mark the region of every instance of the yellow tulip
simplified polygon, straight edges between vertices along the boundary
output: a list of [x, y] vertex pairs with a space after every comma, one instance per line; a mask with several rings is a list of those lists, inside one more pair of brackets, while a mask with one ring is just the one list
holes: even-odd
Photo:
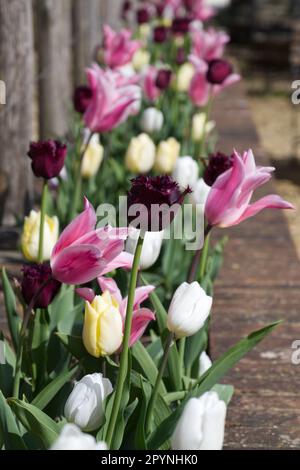
[[[38, 211], [32, 210], [29, 215], [30, 216], [25, 217], [22, 235], [21, 238], [21, 247], [25, 258], [30, 261], [34, 262], [38, 260], [39, 237], [40, 225], [40, 221], [41, 215]], [[49, 260], [51, 255], [52, 250], [58, 239], [59, 233], [59, 222], [57, 216], [51, 217], [46, 215], [44, 223], [43, 252], [43, 260]]]
[[143, 133], [138, 136], [131, 139], [126, 155], [125, 160], [125, 164], [127, 169], [133, 173], [137, 173], [142, 174], [149, 172], [153, 166], [155, 158], [155, 152], [156, 150], [155, 145], [150, 137], [145, 133]]
[[83, 333], [83, 342], [86, 349], [92, 356], [97, 357], [111, 355], [119, 349], [122, 343], [123, 335], [123, 327], [122, 318], [120, 313], [118, 304], [108, 291], [106, 291], [100, 296], [96, 296], [91, 304], [86, 300]]
[[103, 146], [100, 143], [98, 134], [95, 134], [92, 138], [85, 152], [82, 160], [81, 173], [83, 178], [90, 178], [95, 175], [96, 175], [98, 171], [103, 160], [104, 150]]
[[[196, 114], [195, 114], [192, 119], [192, 137], [193, 141], [197, 142], [202, 140], [204, 133], [207, 135], [213, 130], [215, 126], [215, 122], [213, 121], [209, 121], [205, 123], [206, 117], [205, 118], [205, 113], [201, 112]], [[204, 123], [205, 125], [205, 129], [204, 128]]]
[[150, 54], [147, 50], [141, 49], [140, 49], [135, 52], [135, 53], [132, 60], [132, 64], [135, 70], [138, 71], [142, 70], [143, 68], [149, 64], [150, 60]]
[[187, 92], [195, 72], [194, 66], [190, 63], [187, 62], [185, 63], [179, 67], [177, 74], [175, 87], [177, 91], [182, 92]]
[[157, 149], [156, 158], [154, 168], [157, 172], [162, 174], [171, 173], [174, 168], [180, 152], [180, 144], [175, 138], [172, 137], [167, 140], [160, 142]]

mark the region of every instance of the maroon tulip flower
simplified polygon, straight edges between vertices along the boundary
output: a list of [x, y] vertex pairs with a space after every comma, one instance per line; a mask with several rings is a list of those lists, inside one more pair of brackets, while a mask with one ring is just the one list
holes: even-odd
[[156, 6], [156, 13], [159, 18], [161, 18], [162, 17], [164, 12], [165, 6], [164, 4], [159, 4], [157, 5]]
[[[24, 265], [22, 269], [23, 273], [23, 277], [21, 287], [23, 298], [28, 306], [33, 300], [33, 308], [46, 308], [53, 300], [60, 290], [61, 283], [53, 278], [50, 266], [46, 263], [42, 264]], [[35, 300], [34, 297], [38, 294], [39, 290], [40, 293]]]
[[190, 187], [182, 192], [176, 182], [169, 176], [140, 176], [132, 180], [132, 185], [128, 195], [128, 223], [135, 221], [134, 226], [146, 231], [160, 231], [167, 227], [172, 221], [184, 199], [187, 194], [191, 192]]
[[176, 63], [177, 65], [181, 65], [186, 62], [186, 55], [185, 50], [183, 47], [179, 47], [176, 54]]
[[223, 173], [232, 167], [234, 158], [234, 155], [228, 156], [220, 152], [215, 153], [217, 154], [211, 154], [209, 157], [209, 162], [203, 176], [205, 182], [208, 186], [212, 186], [218, 177]]
[[132, 8], [132, 2], [129, 0], [125, 0], [123, 3], [121, 11], [121, 18], [125, 21], [127, 21], [128, 18], [128, 14]]
[[150, 19], [150, 15], [148, 9], [146, 8], [141, 8], [137, 10], [136, 16], [138, 24], [143, 24], [148, 23]]
[[216, 59], [209, 62], [209, 67], [207, 73], [207, 79], [211, 84], [218, 85], [222, 85], [229, 76], [233, 73], [233, 69], [231, 64], [225, 60], [221, 59]]
[[160, 69], [157, 74], [156, 80], [155, 83], [156, 87], [160, 89], [161, 90], [166, 90], [168, 87], [170, 83], [172, 75], [172, 71], [169, 69]]
[[58, 141], [52, 140], [47, 141], [31, 142], [29, 151], [27, 155], [31, 158], [32, 162], [32, 169], [36, 177], [42, 177], [45, 179], [50, 179], [58, 176], [62, 169], [64, 165], [65, 160], [67, 153], [67, 146]]
[[74, 93], [73, 100], [74, 108], [78, 113], [83, 114], [84, 114], [90, 103], [92, 98], [92, 91], [89, 86], [81, 85], [76, 88]]
[[186, 34], [189, 30], [189, 26], [191, 21], [190, 18], [186, 17], [182, 17], [184, 18], [176, 18], [173, 20], [172, 27], [172, 32], [177, 35], [182, 35]]
[[158, 26], [154, 28], [153, 34], [153, 38], [154, 42], [159, 43], [163, 43], [167, 40], [169, 29], [164, 26]]

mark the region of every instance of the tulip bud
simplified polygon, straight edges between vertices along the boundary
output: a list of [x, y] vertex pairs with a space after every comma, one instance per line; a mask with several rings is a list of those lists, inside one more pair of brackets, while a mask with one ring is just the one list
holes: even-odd
[[103, 146], [100, 143], [98, 134], [94, 134], [90, 141], [90, 142], [83, 156], [81, 170], [81, 174], [83, 178], [90, 178], [97, 174], [98, 171], [103, 160], [104, 150]]
[[167, 174], [171, 173], [173, 170], [180, 152], [180, 143], [174, 138], [172, 137], [167, 140], [160, 142], [157, 149], [154, 167], [158, 173]]
[[213, 130], [215, 126], [215, 122], [214, 121], [210, 121], [206, 122], [206, 118], [205, 113], [201, 112], [203, 113], [198, 113], [193, 116], [192, 123], [192, 137], [193, 141], [198, 142], [202, 140], [205, 133], [206, 136], [207, 135]]
[[173, 450], [221, 450], [223, 445], [226, 413], [226, 405], [224, 401], [220, 400], [216, 392], [211, 391], [205, 393], [199, 398], [192, 398], [188, 401], [178, 422], [171, 440], [171, 445]]
[[226, 79], [232, 74], [233, 70], [232, 65], [228, 62], [226, 60], [220, 59], [215, 59], [209, 62], [209, 67], [207, 73], [207, 79], [210, 83], [215, 85], [219, 85], [223, 84]]
[[83, 433], [76, 425], [72, 424], [65, 424], [60, 434], [56, 440], [51, 447], [50, 450], [107, 450], [107, 446], [105, 442], [102, 441], [98, 442], [96, 440], [92, 435]]
[[167, 89], [170, 83], [172, 75], [172, 71], [169, 69], [165, 68], [158, 70], [157, 76], [155, 82], [156, 87], [163, 91]]
[[44, 308], [48, 307], [59, 291], [61, 286], [60, 282], [52, 278], [52, 272], [50, 266], [45, 263], [43, 264], [38, 264], [24, 265], [22, 269], [23, 275], [21, 286], [22, 295], [27, 305], [29, 305], [40, 290], [42, 291], [34, 301], [33, 308]]
[[181, 65], [177, 72], [176, 87], [177, 91], [182, 92], [186, 92], [188, 91], [193, 77], [195, 72], [195, 70], [194, 66], [190, 63], [187, 62], [182, 65]]
[[[144, 241], [141, 255], [140, 260], [140, 267], [143, 271], [154, 265], [158, 258], [160, 253], [163, 239], [164, 231], [159, 232], [146, 232], [144, 236]], [[134, 255], [137, 243], [140, 232], [139, 230], [131, 230], [128, 239], [127, 238], [125, 250]]]
[[[21, 247], [25, 258], [30, 261], [38, 261], [39, 236], [41, 213], [34, 210], [32, 210], [29, 215], [30, 216], [25, 217], [22, 236], [21, 237]], [[59, 233], [59, 224], [57, 216], [50, 217], [46, 215], [45, 217], [44, 224], [43, 251], [43, 260], [49, 260], [51, 255], [52, 250], [58, 239]]]
[[153, 31], [153, 38], [154, 42], [159, 43], [163, 43], [167, 40], [169, 29], [162, 25], [158, 25], [160, 26], [156, 26]]
[[172, 25], [172, 32], [176, 35], [182, 35], [186, 34], [189, 30], [189, 25], [191, 21], [190, 18], [186, 17], [179, 18], [178, 16], [178, 18], [174, 18]]
[[150, 18], [150, 16], [148, 8], [140, 8], [137, 10], [136, 19], [137, 17], [137, 22], [139, 25], [144, 24], [149, 22]]
[[31, 167], [36, 177], [42, 177], [45, 179], [50, 179], [54, 177], [58, 176], [64, 165], [65, 160], [67, 153], [67, 146], [57, 141], [51, 140], [46, 141], [31, 142], [30, 149], [27, 154], [32, 161]]
[[161, 129], [163, 125], [164, 119], [163, 113], [159, 110], [153, 107], [148, 107], [150, 108], [145, 109], [142, 115], [141, 120], [141, 127], [143, 131], [148, 133], [159, 132]]
[[179, 47], [176, 54], [176, 63], [177, 65], [181, 65], [185, 63], [186, 59], [186, 53], [184, 47]]
[[104, 356], [111, 355], [119, 349], [122, 343], [123, 335], [122, 331], [123, 329], [122, 319], [117, 301], [112, 297], [108, 291], [105, 291], [102, 296], [96, 296], [91, 304], [86, 300], [85, 309], [83, 336], [83, 343], [89, 354], [97, 358]]
[[205, 372], [211, 368], [212, 364], [212, 362], [210, 358], [205, 351], [203, 351], [200, 356], [199, 359], [199, 376], [202, 376]]
[[197, 182], [199, 170], [197, 162], [190, 156], [185, 156], [178, 158], [172, 174], [172, 176], [179, 185], [181, 189], [185, 188], [188, 186], [193, 189]]
[[83, 114], [84, 114], [89, 105], [91, 101], [92, 95], [92, 91], [90, 87], [88, 86], [83, 85], [77, 87], [74, 92], [73, 100], [74, 108], [78, 113]]
[[74, 387], [65, 404], [64, 413], [67, 420], [75, 424], [84, 431], [89, 432], [99, 429], [104, 419], [104, 413], [103, 402], [108, 395], [112, 393], [113, 389], [112, 385], [109, 379], [103, 377], [102, 373], [94, 373], [85, 376], [78, 382], [75, 383]]
[[176, 338], [181, 338], [191, 336], [201, 329], [203, 326], [210, 313], [213, 298], [207, 295], [198, 282], [194, 282], [190, 284], [184, 282], [178, 287], [173, 296], [168, 312], [167, 326], [169, 330], [175, 334]]
[[136, 137], [131, 139], [129, 146], [126, 153], [125, 160], [125, 164], [127, 169], [133, 173], [139, 173], [141, 174], [149, 172], [153, 166], [155, 159], [155, 145], [150, 137], [147, 134], [143, 133]]
[[150, 54], [147, 50], [141, 49], [140, 49], [135, 52], [135, 53], [132, 60], [132, 64], [135, 70], [138, 71], [142, 70], [145, 67], [149, 64], [150, 60]]

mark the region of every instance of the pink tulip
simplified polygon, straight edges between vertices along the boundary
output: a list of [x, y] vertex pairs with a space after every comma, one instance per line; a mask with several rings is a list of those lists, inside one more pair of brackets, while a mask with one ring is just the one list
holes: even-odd
[[159, 71], [155, 66], [148, 66], [145, 71], [142, 81], [142, 87], [145, 95], [148, 100], [153, 102], [154, 101], [159, 97], [161, 93], [161, 89], [157, 86], [157, 79]]
[[210, 98], [218, 95], [221, 91], [229, 86], [234, 84], [238, 82], [241, 78], [239, 74], [234, 73], [230, 73], [223, 82], [222, 84], [212, 84], [208, 81], [207, 77], [209, 68], [209, 64], [205, 61], [199, 58], [194, 55], [190, 55], [189, 58], [190, 61], [194, 66], [196, 70], [190, 85], [189, 91], [189, 95], [191, 100], [195, 106], [200, 107], [205, 106], [208, 102]]
[[207, 199], [205, 207], [205, 213], [209, 226], [227, 227], [235, 225], [255, 215], [266, 208], [289, 209], [293, 209], [293, 205], [285, 201], [277, 195], [268, 195], [251, 204], [250, 203], [254, 190], [265, 183], [270, 180], [274, 168], [270, 167], [256, 167], [255, 160], [252, 151], [248, 150], [242, 156], [235, 151], [233, 155], [233, 166], [228, 170], [219, 176], [212, 186]]
[[104, 41], [104, 61], [106, 65], [112, 68], [120, 67], [129, 63], [132, 59], [135, 53], [140, 47], [140, 42], [135, 40], [131, 40], [132, 32], [126, 29], [122, 29], [120, 32], [116, 32], [108, 25], [104, 25], [103, 29]]
[[85, 210], [75, 218], [65, 229], [62, 233], [51, 254], [51, 266], [54, 278], [66, 284], [81, 284], [89, 282], [99, 276], [109, 272], [119, 267], [130, 268], [132, 263], [132, 256], [124, 251], [124, 243], [128, 234], [128, 228], [115, 228], [108, 226], [104, 228], [95, 229], [96, 221], [96, 215], [94, 209], [85, 197]]
[[[133, 310], [133, 314], [130, 339], [130, 346], [140, 339], [148, 325], [150, 321], [155, 320], [155, 315], [149, 308], [141, 308], [140, 304], [147, 299], [149, 295], [156, 287], [149, 285], [150, 286], [140, 287], [136, 289]], [[103, 277], [102, 276], [97, 279], [102, 292], [109, 291], [113, 298], [117, 301], [123, 321], [123, 326], [125, 323], [126, 311], [128, 298], [127, 297], [123, 299], [120, 291], [115, 281], [111, 278]], [[95, 296], [93, 289], [81, 288], [76, 290], [76, 293], [86, 300], [91, 303]]]
[[109, 69], [105, 70], [101, 69], [96, 63], [91, 68], [87, 69], [87, 75], [90, 87], [92, 91], [92, 96], [91, 101], [84, 115], [85, 126], [93, 132], [103, 132], [110, 131], [121, 124], [132, 114], [136, 113], [138, 103], [140, 96], [140, 87], [136, 84], [139, 78], [139, 76], [127, 77], [118, 71], [114, 71]]
[[214, 16], [216, 12], [213, 8], [206, 5], [205, 4], [205, 0], [182, 0], [190, 14], [193, 18], [195, 20], [206, 21], [210, 19]]
[[206, 61], [210, 61], [217, 58], [223, 57], [225, 45], [229, 42], [230, 38], [226, 33], [222, 31], [218, 31], [213, 28], [198, 30], [200, 29], [195, 29], [191, 25], [192, 41], [192, 55], [197, 57]]

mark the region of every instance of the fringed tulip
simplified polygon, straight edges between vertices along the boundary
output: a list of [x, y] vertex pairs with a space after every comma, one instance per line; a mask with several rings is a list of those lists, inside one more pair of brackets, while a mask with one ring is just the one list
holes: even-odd
[[257, 167], [255, 161], [252, 151], [250, 150], [241, 155], [235, 151], [233, 155], [233, 162], [232, 167], [220, 175], [216, 180], [212, 186], [205, 206], [205, 215], [210, 226], [229, 227], [237, 224], [253, 216], [267, 208], [288, 209], [292, 209], [293, 205], [276, 195], [268, 195], [251, 204], [250, 203], [253, 193], [257, 188], [269, 181], [274, 168], [270, 167]]
[[101, 275], [120, 267], [130, 268], [132, 261], [132, 256], [126, 253], [122, 253], [124, 246], [124, 242], [127, 237], [128, 232], [128, 228], [118, 228], [114, 229], [109, 226], [95, 230], [96, 220], [96, 214], [91, 204], [85, 199], [85, 210], [73, 220], [65, 229], [62, 233], [52, 252], [51, 259], [51, 265], [54, 277], [61, 282], [69, 284], [82, 284], [90, 281]]
[[124, 29], [119, 32], [116, 32], [111, 29], [109, 25], [104, 25], [103, 29], [104, 41], [104, 62], [108, 67], [113, 68], [120, 67], [129, 63], [132, 59], [135, 53], [140, 47], [140, 42], [135, 40], [131, 40], [132, 34], [131, 30]]
[[[21, 238], [21, 247], [25, 258], [30, 261], [38, 261], [39, 242], [41, 213], [31, 209], [30, 215], [25, 217], [22, 235]], [[44, 233], [43, 240], [43, 258], [45, 261], [50, 259], [51, 253], [58, 239], [59, 233], [59, 222], [57, 216], [50, 217], [46, 214], [44, 221], [44, 225], [43, 229]]]
[[194, 335], [198, 331], [202, 328], [210, 313], [212, 302], [212, 297], [208, 296], [197, 281], [190, 284], [183, 282], [177, 289], [174, 294], [168, 311], [167, 326], [170, 332], [174, 333], [177, 338], [182, 338]]
[[226, 405], [224, 401], [220, 400], [216, 392], [211, 391], [205, 393], [199, 398], [192, 398], [188, 401], [178, 422], [171, 440], [171, 445], [173, 450], [221, 450], [223, 446], [226, 412]]
[[104, 401], [108, 395], [112, 393], [113, 389], [111, 382], [100, 373], [92, 373], [84, 376], [80, 381], [75, 383], [74, 387], [66, 402], [64, 409], [64, 414], [68, 422], [73, 423], [84, 431], [89, 432], [99, 429], [104, 419]]
[[56, 440], [52, 445], [50, 450], [62, 451], [61, 450], [75, 451], [82, 450], [107, 450], [107, 445], [102, 441], [97, 442], [95, 437], [89, 434], [83, 433], [76, 425], [72, 424], [65, 424]]
[[101, 69], [97, 64], [93, 64], [93, 66], [87, 70], [89, 85], [92, 91], [92, 97], [91, 102], [84, 115], [85, 126], [92, 132], [96, 132], [100, 133], [110, 131], [118, 126], [127, 119], [130, 115], [134, 114], [138, 111], [141, 92], [140, 87], [136, 84], [139, 77], [127, 77], [118, 71], [114, 71], [109, 69], [105, 70]]
[[90, 355], [97, 358], [111, 355], [119, 349], [122, 343], [123, 337], [123, 333], [122, 318], [120, 312], [118, 303], [116, 299], [110, 295], [109, 291], [106, 290], [102, 296], [95, 296], [92, 302], [86, 301], [85, 305], [85, 309], [83, 333], [83, 343]]

